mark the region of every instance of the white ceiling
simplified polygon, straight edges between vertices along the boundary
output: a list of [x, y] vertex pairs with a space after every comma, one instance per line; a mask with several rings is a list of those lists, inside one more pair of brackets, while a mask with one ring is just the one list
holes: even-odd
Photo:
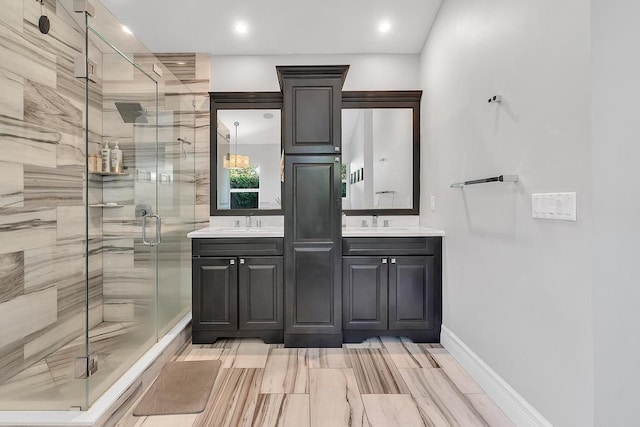
[[[353, 54], [370, 53], [415, 54], [420, 52], [442, 0], [196, 0], [100, 0], [123, 24], [127, 25], [150, 50], [156, 52], [208, 52], [215, 55], [326, 54]], [[237, 21], [244, 21], [248, 26], [248, 34], [240, 35], [233, 30]], [[391, 24], [391, 29], [383, 34], [378, 31], [378, 24], [385, 19]]]

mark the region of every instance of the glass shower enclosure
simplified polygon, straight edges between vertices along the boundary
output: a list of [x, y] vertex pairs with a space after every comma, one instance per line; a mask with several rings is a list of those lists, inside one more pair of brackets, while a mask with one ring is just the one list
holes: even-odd
[[[41, 273], [67, 276], [57, 269], [68, 269], [72, 264], [74, 280], [58, 281], [52, 286], [38, 288], [38, 298], [52, 300], [48, 313], [42, 313], [42, 306], [24, 304], [22, 308], [34, 318], [48, 316], [50, 325], [26, 338], [20, 349], [20, 366], [0, 367], [0, 410], [54, 410], [87, 409], [151, 347], [190, 312], [191, 306], [191, 266], [190, 245], [186, 235], [194, 226], [195, 176], [194, 163], [195, 123], [195, 97], [188, 87], [138, 41], [98, 2], [92, 2], [96, 7], [95, 16], [71, 11], [73, 1], [60, 0], [52, 24], [57, 38], [73, 47], [58, 68], [58, 86], [62, 80], [66, 91], [76, 93], [82, 123], [74, 136], [85, 140], [77, 147], [83, 163], [78, 162], [78, 176], [82, 176], [82, 205], [73, 208], [57, 207], [57, 223], [65, 222], [65, 232], [75, 238], [73, 246], [59, 238], [54, 247], [30, 251], [45, 268]], [[117, 149], [122, 153], [122, 167], [112, 160]]]

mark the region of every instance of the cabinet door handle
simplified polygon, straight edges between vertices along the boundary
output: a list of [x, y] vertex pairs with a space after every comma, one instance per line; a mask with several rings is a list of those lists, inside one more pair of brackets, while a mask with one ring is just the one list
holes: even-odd
[[341, 151], [340, 150], [340, 147], [336, 146], [335, 148], [334, 146], [334, 151], [337, 152]]
[[391, 262], [392, 264], [396, 264], [396, 259], [395, 258], [391, 258]]
[[245, 259], [240, 258], [242, 259], [240, 259], [240, 264], [243, 265], [245, 264]]
[[235, 260], [233, 259], [230, 260], [230, 265], [235, 265]]
[[381, 264], [387, 264], [387, 258], [382, 258], [381, 262], [383, 263]]

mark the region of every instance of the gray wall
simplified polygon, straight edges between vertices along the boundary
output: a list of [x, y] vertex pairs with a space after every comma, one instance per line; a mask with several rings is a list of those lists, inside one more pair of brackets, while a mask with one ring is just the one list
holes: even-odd
[[365, 54], [361, 55], [275, 55], [253, 56], [211, 56], [211, 91], [280, 91], [275, 68], [278, 65], [296, 65], [349, 64], [350, 68], [344, 86], [344, 90], [404, 90], [415, 89], [419, 83], [418, 68], [418, 55], [381, 55]]
[[640, 288], [635, 268], [638, 263], [638, 244], [640, 232], [640, 215], [638, 163], [640, 159], [640, 125], [638, 103], [640, 96], [640, 59], [638, 52], [640, 4], [632, 0], [616, 1], [592, 0], [592, 88], [593, 92], [592, 117], [594, 240], [594, 253], [593, 272], [595, 388], [595, 425], [612, 427], [638, 425], [638, 395], [637, 385], [640, 381], [640, 315]]
[[[591, 196], [590, 91], [590, 10], [588, 2], [576, 0], [559, 1], [497, 0], [446, 0], [443, 4], [422, 54], [421, 71], [423, 95], [422, 124], [422, 224], [446, 230], [444, 277], [444, 324], [555, 426], [587, 426], [593, 423], [593, 352]], [[531, 193], [576, 191], [578, 195], [578, 222], [567, 222], [531, 219]], [[521, 176], [518, 184], [485, 184], [462, 189], [449, 189], [451, 182], [511, 173]], [[487, 104], [487, 99], [497, 93], [504, 97], [503, 105]], [[429, 196], [436, 195], [436, 212], [429, 211]]]

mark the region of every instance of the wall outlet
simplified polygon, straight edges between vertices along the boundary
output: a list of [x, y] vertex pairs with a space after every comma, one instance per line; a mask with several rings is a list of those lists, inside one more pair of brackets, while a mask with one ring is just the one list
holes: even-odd
[[435, 196], [433, 195], [431, 195], [430, 198], [430, 210], [433, 212], [437, 211], [436, 210], [435, 200]]
[[571, 221], [577, 221], [577, 204], [575, 191], [566, 193], [536, 193], [532, 194], [532, 217], [538, 219], [551, 219]]

